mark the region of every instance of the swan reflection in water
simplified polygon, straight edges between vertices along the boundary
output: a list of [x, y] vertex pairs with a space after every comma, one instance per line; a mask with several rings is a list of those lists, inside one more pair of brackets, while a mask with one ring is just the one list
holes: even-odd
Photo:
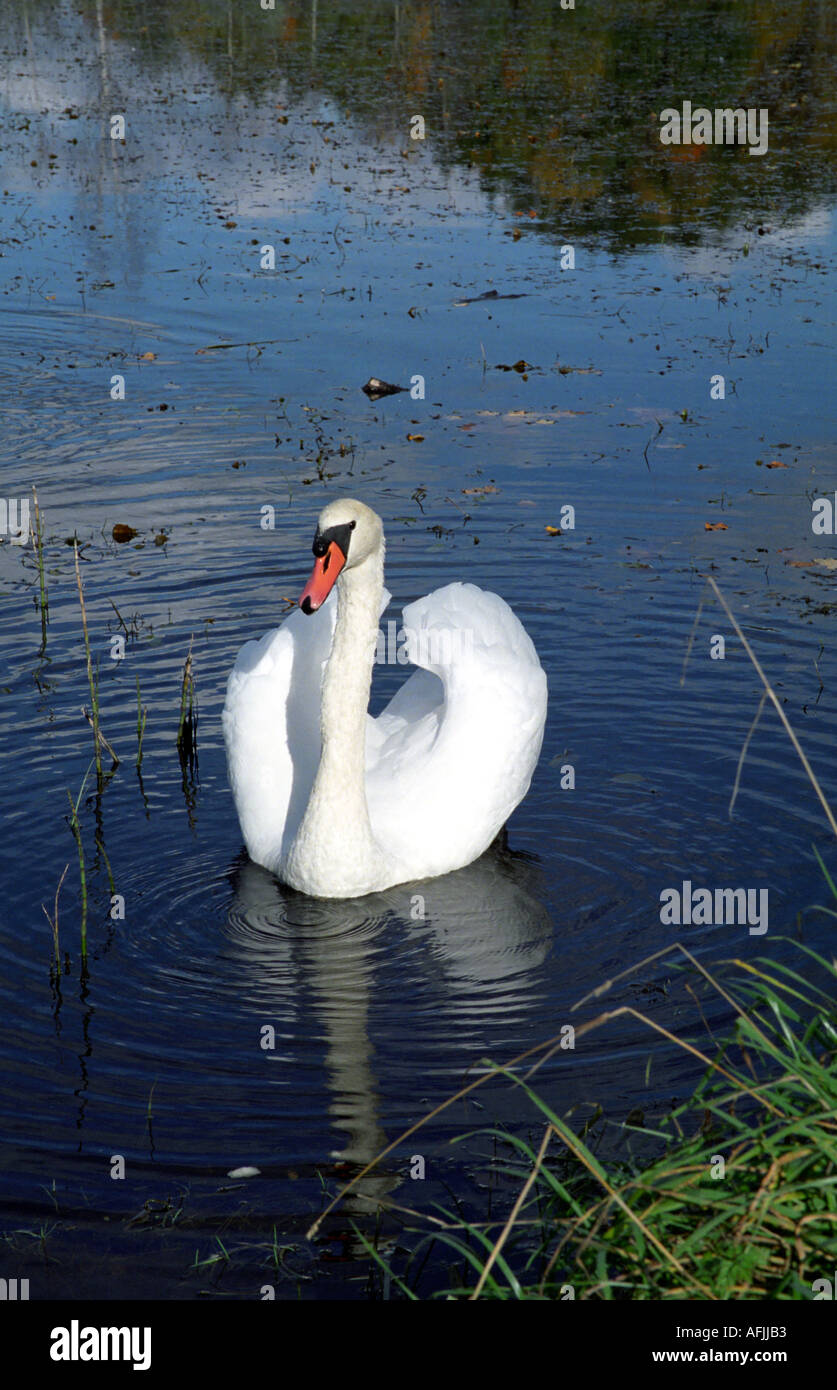
[[[554, 937], [552, 919], [537, 895], [543, 890], [538, 862], [508, 849], [500, 838], [478, 861], [453, 873], [349, 900], [314, 899], [294, 891], [243, 856], [232, 873], [234, 895], [228, 918], [229, 943], [243, 989], [261, 1019], [270, 1018], [282, 1040], [282, 1061], [291, 1066], [310, 1055], [310, 1028], [302, 1018], [302, 1005], [309, 1000], [321, 1021], [331, 1122], [346, 1140], [330, 1157], [363, 1168], [397, 1135], [384, 1131], [370, 1029], [370, 1010], [379, 1018], [391, 995], [375, 977], [397, 968], [393, 1018], [400, 1036], [409, 1031], [409, 1057], [399, 1054], [399, 1066], [409, 1065], [411, 1091], [419, 1079], [423, 1090], [418, 1115], [431, 1107], [423, 1100], [430, 1074], [443, 1063], [444, 1075], [434, 1103], [454, 1091], [469, 1063], [486, 1054], [488, 1025], [513, 1022], [516, 1036], [525, 1031], [525, 1017]], [[400, 1184], [400, 1177], [382, 1169], [371, 1172], [353, 1192], [354, 1209], [367, 1209]]]

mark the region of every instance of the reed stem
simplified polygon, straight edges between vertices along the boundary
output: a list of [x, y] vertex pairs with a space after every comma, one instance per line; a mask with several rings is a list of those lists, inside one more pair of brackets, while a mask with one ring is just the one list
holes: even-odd
[[136, 675], [137, 705], [137, 732], [138, 746], [136, 764], [137, 769], [140, 770], [142, 765], [143, 753], [142, 747], [147, 717], [147, 707], [143, 707], [141, 703], [140, 683], [138, 675]]
[[97, 787], [102, 788], [101, 741], [99, 727], [98, 683], [94, 673], [91, 657], [85, 602], [78, 557], [78, 543], [76, 538], [74, 542], [74, 554], [75, 568], [82, 618], [88, 681], [91, 696], [92, 714], [91, 722], [94, 736], [94, 749], [97, 777]]
[[177, 747], [181, 760], [194, 757], [196, 749], [196, 733], [194, 708], [195, 702], [194, 679], [192, 673], [192, 637], [184, 666], [182, 681], [180, 714], [177, 738]]
[[75, 805], [68, 789], [67, 793], [71, 811], [70, 828], [77, 845], [79, 861], [81, 901], [81, 954], [83, 965], [86, 966], [87, 958], [87, 892], [86, 871], [83, 844], [78, 816], [78, 807], [80, 803], [86, 780], [86, 774]]
[[32, 490], [33, 494], [35, 517], [35, 542], [39, 576], [40, 596], [40, 614], [42, 634], [41, 653], [45, 650], [47, 640], [48, 606], [44, 565], [42, 524], [36, 488], [33, 483]]
[[61, 973], [59, 930], [59, 912], [58, 908], [59, 894], [70, 864], [66, 864], [56, 890], [54, 902], [54, 915], [51, 919], [46, 908], [42, 903], [42, 908], [52, 929], [55, 967], [56, 976], [60, 977]]

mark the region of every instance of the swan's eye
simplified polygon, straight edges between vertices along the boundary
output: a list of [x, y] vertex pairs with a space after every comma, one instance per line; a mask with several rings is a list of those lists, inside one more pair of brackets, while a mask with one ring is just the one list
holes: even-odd
[[317, 558], [325, 558], [331, 545], [335, 543], [342, 555], [344, 564], [348, 555], [351, 533], [355, 523], [348, 522], [330, 528], [324, 532], [317, 531], [312, 549], [314, 554]]
[[353, 530], [356, 528], [356, 521], [352, 520], [349, 524], [350, 529]]

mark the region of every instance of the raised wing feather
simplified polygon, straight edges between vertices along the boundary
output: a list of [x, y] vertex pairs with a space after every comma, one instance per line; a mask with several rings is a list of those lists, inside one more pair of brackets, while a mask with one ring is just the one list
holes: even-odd
[[410, 867], [411, 878], [438, 875], [467, 863], [485, 850], [526, 792], [540, 751], [546, 710], [546, 680], [531, 640], [505, 601], [472, 585], [455, 582], [406, 607], [403, 613], [409, 659], [419, 668], [373, 723], [368, 740], [367, 795], [373, 830], [386, 855]]

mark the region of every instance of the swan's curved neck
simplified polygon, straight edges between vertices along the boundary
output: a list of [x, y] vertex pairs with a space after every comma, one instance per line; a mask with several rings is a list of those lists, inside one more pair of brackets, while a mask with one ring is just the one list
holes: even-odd
[[314, 790], [324, 787], [361, 800], [365, 810], [365, 751], [366, 723], [383, 588], [384, 549], [382, 544], [363, 564], [343, 572], [337, 586], [337, 617], [331, 651], [324, 675], [321, 702], [321, 759]]
[[332, 880], [336, 896], [352, 896], [352, 881], [362, 882], [382, 867], [381, 855], [372, 833], [366, 796], [366, 728], [370, 689], [383, 590], [384, 543], [362, 563], [342, 572], [337, 585], [337, 617], [330, 655], [325, 669], [321, 697], [321, 758], [305, 813], [289, 856], [289, 882], [305, 891], [312, 891], [311, 884]]

